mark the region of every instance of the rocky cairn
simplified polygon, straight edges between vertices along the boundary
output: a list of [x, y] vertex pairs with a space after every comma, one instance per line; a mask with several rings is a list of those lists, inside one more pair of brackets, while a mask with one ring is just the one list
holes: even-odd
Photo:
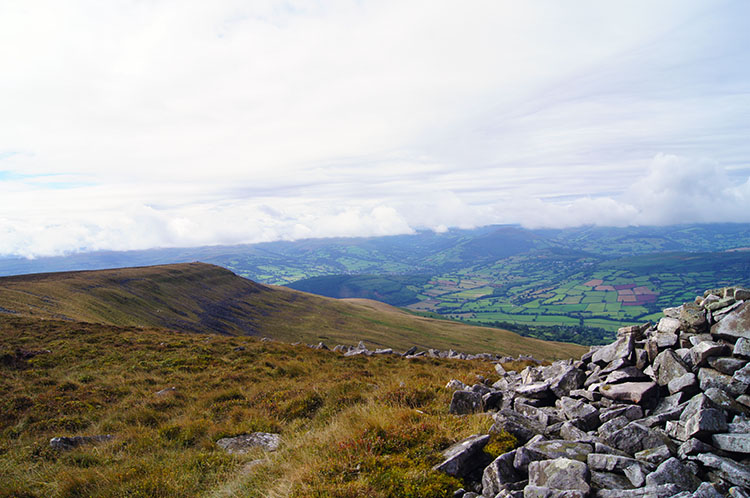
[[475, 435], [448, 448], [436, 469], [464, 479], [468, 490], [457, 490], [455, 498], [539, 498], [596, 496], [602, 498], [721, 497], [750, 498], [750, 291], [738, 288], [725, 288], [708, 291], [691, 303], [665, 310], [660, 322], [621, 328], [613, 344], [592, 347], [580, 360], [559, 361], [547, 366], [531, 365], [519, 373], [504, 370], [502, 361], [495, 365], [501, 379], [489, 386], [486, 381], [469, 386], [453, 379], [446, 387], [454, 390], [449, 412], [459, 415], [477, 412], [491, 412], [494, 422], [489, 433], [505, 431], [516, 437], [519, 447], [492, 460], [483, 450], [491, 435]]

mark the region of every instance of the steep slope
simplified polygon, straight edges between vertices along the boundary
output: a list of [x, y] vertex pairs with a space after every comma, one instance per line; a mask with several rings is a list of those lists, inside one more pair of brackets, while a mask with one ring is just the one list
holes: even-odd
[[467, 352], [493, 352], [510, 355], [527, 354], [549, 358], [565, 358], [580, 354], [585, 348], [571, 344], [546, 342], [522, 337], [505, 330], [472, 326], [414, 316], [386, 305], [364, 301], [348, 302], [311, 295], [281, 287], [264, 286], [237, 276], [224, 268], [201, 263], [181, 264], [107, 270], [26, 275], [0, 278], [0, 312], [40, 317], [128, 326], [160, 327], [190, 332], [267, 336], [285, 341], [348, 343], [364, 340], [374, 345], [406, 349], [414, 345], [425, 348], [456, 349]]

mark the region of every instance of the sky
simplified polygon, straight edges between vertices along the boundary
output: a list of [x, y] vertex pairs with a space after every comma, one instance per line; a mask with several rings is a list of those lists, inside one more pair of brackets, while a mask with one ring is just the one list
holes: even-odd
[[487, 1], [337, 0], [328, 1], [150, 0], [5, 0], [0, 3], [0, 256], [34, 257], [88, 251], [248, 243], [316, 237], [384, 235], [512, 223], [527, 227], [612, 226], [750, 221], [750, 2], [717, 0], [618, 1], [582, 0]]

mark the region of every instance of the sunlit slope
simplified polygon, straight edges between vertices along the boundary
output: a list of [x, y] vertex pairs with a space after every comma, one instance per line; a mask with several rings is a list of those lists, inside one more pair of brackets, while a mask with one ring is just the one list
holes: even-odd
[[371, 345], [406, 349], [414, 345], [424, 348], [453, 349], [468, 352], [494, 352], [515, 356], [522, 353], [549, 358], [573, 357], [581, 354], [585, 348], [572, 344], [547, 342], [526, 338], [504, 330], [471, 326], [458, 323], [413, 316], [396, 308], [366, 300], [338, 300], [316, 296], [280, 287], [261, 285], [240, 277], [221, 267], [200, 263], [179, 264], [107, 270], [26, 275], [0, 278], [0, 311], [45, 318], [54, 318], [128, 326], [164, 327], [187, 332], [216, 332], [225, 334], [266, 336], [285, 341], [350, 343], [363, 340]]

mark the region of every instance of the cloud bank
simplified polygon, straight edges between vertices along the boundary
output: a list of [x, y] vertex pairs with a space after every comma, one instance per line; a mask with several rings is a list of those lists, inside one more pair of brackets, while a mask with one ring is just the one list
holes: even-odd
[[627, 225], [750, 220], [750, 93], [750, 32], [744, 25], [750, 6], [743, 1], [635, 1], [624, 4], [490, 1], [458, 6], [452, 2], [336, 1], [315, 3], [264, 1], [47, 2], [30, 0], [0, 4], [0, 45], [14, 48], [0, 53], [0, 255], [40, 256], [78, 251], [240, 243], [311, 237], [383, 235], [499, 223], [519, 223], [526, 226]]

